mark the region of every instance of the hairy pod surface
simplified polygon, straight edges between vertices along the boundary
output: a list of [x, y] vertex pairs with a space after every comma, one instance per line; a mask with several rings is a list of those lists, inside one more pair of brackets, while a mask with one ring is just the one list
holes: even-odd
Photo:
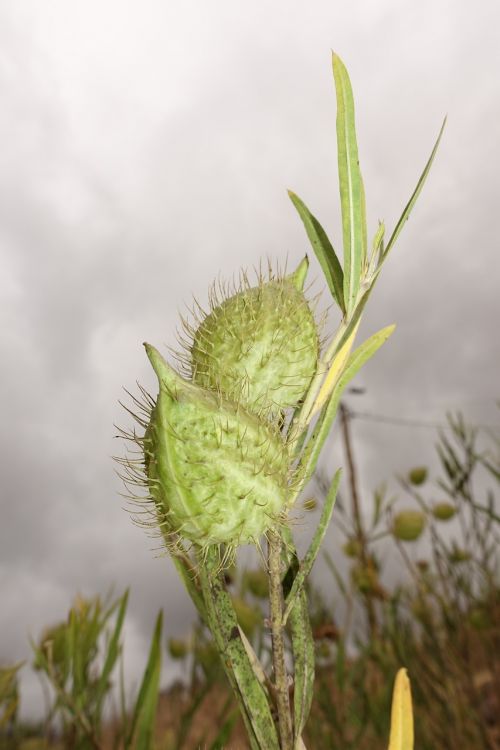
[[224, 544], [232, 547], [257, 540], [271, 526], [279, 522], [284, 512], [289, 481], [288, 452], [280, 434], [267, 422], [213, 391], [208, 391], [181, 378], [152, 346], [146, 345], [147, 354], [159, 379], [159, 392], [144, 439], [145, 464], [150, 490], [160, 517], [168, 528], [199, 545]]
[[255, 287], [244, 286], [239, 292], [212, 307], [211, 312], [203, 319], [195, 332], [191, 352], [192, 377], [194, 382], [205, 388], [220, 390], [255, 413], [274, 414], [290, 407], [295, 407], [305, 394], [317, 367], [319, 352], [319, 342], [316, 322], [302, 290], [307, 264], [306, 258], [294, 274], [264, 282]]

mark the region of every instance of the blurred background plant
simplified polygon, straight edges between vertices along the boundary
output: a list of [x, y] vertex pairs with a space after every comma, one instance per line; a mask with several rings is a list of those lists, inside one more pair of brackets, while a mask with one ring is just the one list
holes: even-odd
[[[448, 429], [440, 431], [436, 448], [442, 471], [436, 482], [432, 482], [426, 467], [416, 467], [398, 478], [398, 495], [389, 493], [387, 486], [374, 491], [370, 522], [366, 523], [358, 486], [349, 431], [349, 410], [343, 405], [341, 417], [347, 460], [348, 492], [338, 499], [335, 522], [345, 537], [341, 552], [324, 553], [336, 590], [333, 600], [312, 584], [308, 589], [318, 668], [310, 722], [303, 737], [308, 748], [387, 748], [393, 678], [402, 663], [411, 677], [416, 720], [416, 747], [426, 750], [447, 750], [451, 747], [492, 750], [500, 747], [499, 705], [500, 687], [500, 593], [498, 576], [500, 520], [496, 512], [494, 489], [499, 479], [498, 441], [491, 434], [488, 445], [480, 447], [480, 438], [488, 437], [467, 426], [460, 415], [448, 417]], [[249, 608], [258, 606], [259, 597], [266, 595], [262, 570], [233, 571], [230, 581], [234, 597], [245, 598]], [[202, 673], [199, 644], [205, 644], [206, 633], [199, 625], [183, 643], [182, 658], [192, 657], [191, 680], [194, 686]], [[268, 641], [265, 618], [246, 631], [264, 665]], [[315, 511], [320, 502], [306, 501], [305, 510]], [[319, 478], [319, 494], [323, 494], [328, 482]], [[221, 671], [211, 673], [211, 680], [224, 680]], [[245, 747], [243, 737], [235, 747]]]
[[[33, 750], [45, 747], [73, 748], [77, 750], [97, 749], [105, 746], [146, 748], [151, 747], [161, 667], [162, 612], [159, 613], [151, 643], [149, 657], [140, 687], [131, 708], [127, 704], [123, 682], [122, 647], [121, 637], [128, 601], [128, 591], [114, 601], [77, 596], [68, 614], [67, 619], [45, 629], [38, 641], [31, 642], [34, 654], [33, 667], [40, 675], [46, 704], [46, 716], [42, 726], [21, 725], [17, 720], [18, 695], [17, 678], [18, 665], [0, 670], [0, 706], [4, 709], [0, 722], [0, 747], [18, 747]], [[119, 677], [117, 681], [114, 673], [120, 664]]]
[[[500, 684], [500, 604], [498, 572], [500, 521], [495, 503], [500, 473], [499, 444], [495, 436], [467, 426], [460, 415], [448, 417], [448, 429], [440, 431], [436, 445], [441, 471], [435, 482], [425, 467], [416, 467], [397, 478], [397, 488], [381, 487], [374, 492], [371, 506], [360, 496], [350, 433], [350, 412], [344, 405], [341, 422], [347, 458], [347, 488], [338, 499], [335, 524], [344, 537], [344, 543], [324, 554], [333, 585], [327, 590], [308, 583], [317, 668], [311, 718], [303, 737], [308, 748], [387, 749], [394, 677], [402, 664], [411, 678], [415, 718], [416, 747], [422, 750], [497, 750], [500, 746], [499, 704]], [[169, 658], [183, 664], [185, 679], [158, 695], [161, 655], [161, 615], [157, 621], [145, 676], [134, 700], [126, 701], [121, 663], [122, 633], [128, 598], [127, 592], [113, 602], [77, 597], [66, 620], [48, 628], [34, 644], [34, 663], [45, 685], [47, 715], [43, 726], [28, 727], [18, 720], [20, 663], [0, 670], [0, 747], [25, 750], [45, 747], [86, 748], [133, 747], [184, 750], [248, 747], [246, 735], [208, 628], [200, 619], [186, 636], [167, 640]], [[267, 576], [262, 567], [239, 565], [226, 570], [226, 580], [241, 627], [265, 669], [271, 663], [270, 634], [263, 603], [267, 598]], [[325, 479], [318, 478], [318, 498], [303, 504], [306, 512], [319, 512]]]

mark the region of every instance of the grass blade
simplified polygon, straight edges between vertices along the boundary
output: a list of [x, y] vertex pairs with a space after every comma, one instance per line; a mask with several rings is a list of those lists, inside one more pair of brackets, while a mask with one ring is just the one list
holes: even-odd
[[150, 750], [153, 746], [153, 736], [157, 702], [162, 656], [161, 642], [162, 634], [163, 614], [161, 610], [158, 615], [152, 640], [147, 664], [134, 709], [132, 720], [125, 746], [127, 748], [134, 746], [134, 750]]
[[107, 692], [110, 675], [117, 661], [120, 651], [120, 638], [128, 601], [129, 592], [127, 589], [119, 601], [120, 601], [115, 627], [107, 648], [107, 653], [103, 668], [95, 689], [96, 695], [97, 714], [100, 718], [102, 710], [102, 703]]
[[344, 298], [348, 315], [352, 311], [355, 305], [366, 257], [366, 217], [364, 191], [359, 162], [355, 128], [355, 119], [353, 95], [348, 73], [341, 59], [334, 52], [332, 60], [337, 102], [337, 144], [339, 181], [341, 204], [344, 251]]
[[436, 154], [444, 129], [446, 122], [445, 116], [439, 134], [426, 165], [419, 179], [415, 189], [403, 211], [401, 216], [388, 242], [383, 257], [384, 261], [395, 243], [415, 204], [426, 180]]
[[319, 222], [303, 202], [296, 194], [289, 190], [288, 194], [300, 217], [304, 225], [308, 237], [325, 276], [328, 286], [333, 297], [339, 306], [343, 313], [345, 313], [343, 271], [334, 249], [325, 231]]
[[209, 750], [224, 750], [224, 748], [229, 747], [228, 742], [231, 736], [231, 734], [238, 718], [238, 711], [233, 711], [226, 719], [216, 737], [210, 746]]

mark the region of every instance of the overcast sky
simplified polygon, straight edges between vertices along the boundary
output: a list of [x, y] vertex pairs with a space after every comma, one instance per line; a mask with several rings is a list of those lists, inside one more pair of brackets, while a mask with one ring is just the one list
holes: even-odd
[[[2, 514], [0, 524], [0, 661], [28, 657], [27, 637], [65, 614], [76, 591], [90, 594], [133, 586], [127, 630], [127, 669], [132, 676], [144, 663], [157, 608], [165, 607], [167, 635], [186, 633], [193, 611], [168, 559], [155, 559], [151, 541], [124, 512], [110, 455], [121, 452], [112, 423], [131, 425], [117, 403], [123, 386], [133, 390], [136, 379], [154, 391], [155, 383], [140, 342], [174, 346], [178, 314], [195, 294], [201, 301], [218, 271], [228, 276], [266, 256], [294, 265], [309, 248], [303, 228], [285, 192], [292, 187], [319, 217], [339, 250], [341, 246], [335, 146], [335, 103], [329, 54], [333, 47], [350, 71], [357, 107], [358, 138], [371, 235], [381, 217], [391, 229], [415, 184], [447, 112], [448, 124], [431, 176], [370, 301], [360, 338], [394, 321], [398, 330], [357, 379], [367, 394], [349, 402], [357, 411], [443, 422], [445, 410], [462, 408], [471, 422], [498, 423], [498, 263], [500, 7], [497, 0], [445, 0], [283, 1], [263, 3], [140, 0], [8, 0], [0, 5], [0, 290]], [[381, 480], [432, 458], [432, 431], [360, 421], [354, 423], [355, 447], [365, 495]], [[42, 697], [34, 678], [25, 670], [23, 712], [40, 711]], [[343, 459], [333, 444], [334, 459], [323, 461], [328, 473]], [[316, 261], [310, 268], [316, 291], [323, 286]]]

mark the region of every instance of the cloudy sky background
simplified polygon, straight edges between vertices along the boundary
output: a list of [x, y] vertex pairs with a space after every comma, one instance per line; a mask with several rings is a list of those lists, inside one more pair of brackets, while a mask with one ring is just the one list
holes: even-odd
[[[90, 0], [86, 2], [9, 0], [0, 6], [0, 290], [2, 514], [0, 524], [0, 662], [28, 657], [27, 637], [64, 615], [77, 590], [87, 595], [132, 586], [127, 632], [126, 668], [131, 678], [142, 668], [157, 608], [165, 607], [167, 635], [186, 633], [193, 611], [168, 559], [154, 559], [151, 540], [124, 513], [110, 455], [121, 452], [112, 424], [131, 424], [117, 404], [123, 386], [133, 390], [136, 379], [154, 391], [155, 384], [140, 342], [174, 345], [177, 317], [194, 293], [201, 301], [218, 271], [229, 276], [267, 256], [295, 265], [309, 246], [285, 190], [292, 187], [319, 217], [338, 249], [341, 241], [335, 146], [335, 102], [330, 63], [332, 47], [343, 57], [351, 76], [357, 107], [358, 140], [372, 234], [380, 217], [391, 229], [416, 183], [446, 112], [448, 124], [431, 177], [369, 304], [361, 338], [394, 321], [398, 331], [357, 379], [367, 394], [349, 401], [354, 410], [441, 423], [447, 410], [461, 407], [471, 422], [498, 424], [498, 256], [500, 8], [496, 0], [473, 4], [455, 0], [402, 0], [256, 3], [147, 0]], [[375, 484], [417, 463], [432, 463], [432, 430], [356, 420], [352, 426], [366, 504]], [[27, 668], [23, 680], [24, 713], [41, 711], [41, 692]], [[335, 437], [324, 470], [330, 474], [342, 459]], [[322, 286], [315, 260], [310, 275]]]

